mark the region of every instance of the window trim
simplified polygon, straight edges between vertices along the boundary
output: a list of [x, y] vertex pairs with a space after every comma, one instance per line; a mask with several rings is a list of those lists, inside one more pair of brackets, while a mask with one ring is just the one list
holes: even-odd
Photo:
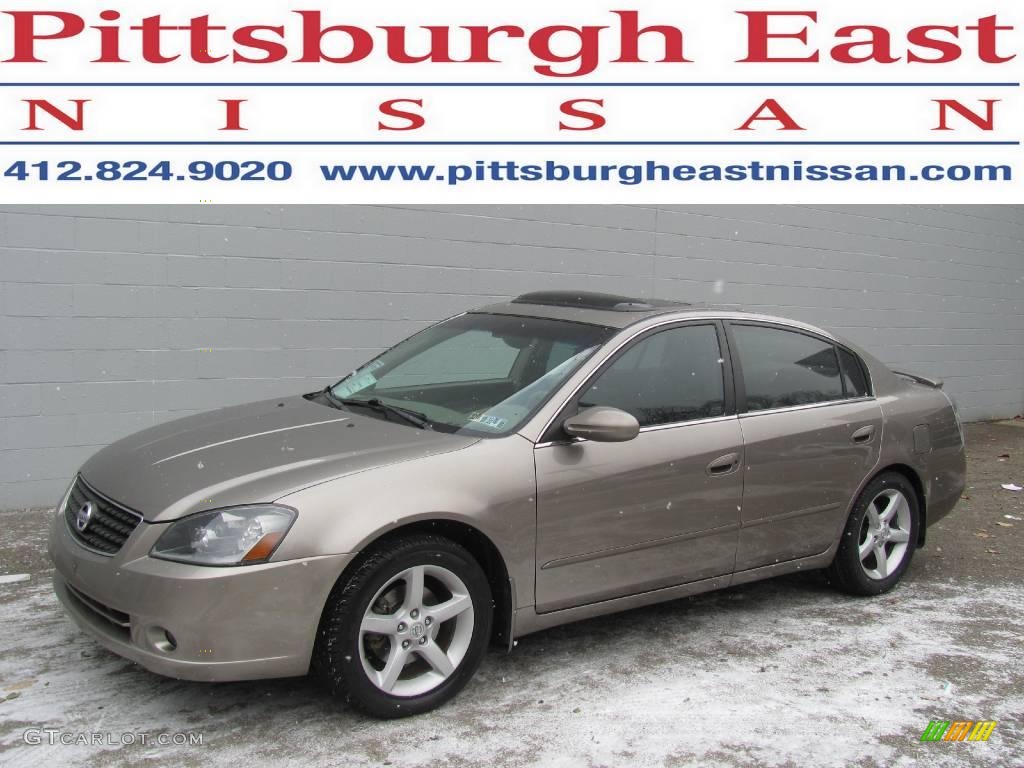
[[[859, 355], [847, 346], [825, 335], [807, 329], [778, 322], [732, 319], [724, 321], [726, 335], [731, 346], [736, 352], [732, 355], [736, 393], [737, 416], [745, 417], [822, 407], [846, 403], [871, 401], [875, 399], [872, 381], [868, 369]], [[779, 330], [806, 336], [830, 345], [836, 358], [837, 368], [840, 372], [840, 381], [843, 391], [843, 397], [839, 399], [753, 411], [748, 409], [745, 379], [733, 330], [733, 326], [749, 326]], [[842, 372], [842, 362], [838, 352], [841, 348], [852, 355], [861, 369], [869, 392], [863, 396], [849, 396]]]
[[724, 414], [717, 416], [641, 427], [641, 433], [733, 419], [737, 418], [737, 394], [732, 355], [725, 326], [721, 319], [702, 318], [698, 319], [675, 319], [642, 329], [624, 339], [604, 357], [595, 369], [566, 398], [542, 431], [540, 440], [535, 444], [536, 448], [584, 442], [581, 438], [566, 438], [558, 434], [562, 422], [569, 417], [567, 412], [578, 404], [578, 399], [599, 376], [636, 345], [657, 334], [684, 327], [703, 326], [712, 326], [715, 330], [722, 360], [721, 368], [722, 374]]

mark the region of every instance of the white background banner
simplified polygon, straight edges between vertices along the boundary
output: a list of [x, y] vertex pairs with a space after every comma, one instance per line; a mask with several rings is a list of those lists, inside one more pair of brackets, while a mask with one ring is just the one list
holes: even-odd
[[600, 5], [589, 0], [502, 5], [467, 2], [362, 4], [309, 2], [60, 2], [6, 2], [0, 13], [0, 186], [9, 202], [390, 202], [1020, 202], [1022, 112], [1019, 2], [780, 2], [690, 3], [646, 0]]

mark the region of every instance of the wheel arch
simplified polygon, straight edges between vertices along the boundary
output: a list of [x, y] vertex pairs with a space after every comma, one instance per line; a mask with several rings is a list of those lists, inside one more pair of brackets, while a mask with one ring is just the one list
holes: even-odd
[[[467, 550], [480, 566], [488, 581], [494, 603], [494, 613], [491, 640], [492, 644], [510, 647], [514, 599], [512, 584], [504, 558], [492, 539], [477, 528], [463, 521], [441, 518], [427, 518], [413, 521], [381, 533], [360, 547], [360, 553], [373, 548], [386, 547], [388, 542], [418, 534], [431, 534], [444, 537], [458, 544]], [[343, 583], [362, 558], [356, 556], [338, 577], [337, 584]]]

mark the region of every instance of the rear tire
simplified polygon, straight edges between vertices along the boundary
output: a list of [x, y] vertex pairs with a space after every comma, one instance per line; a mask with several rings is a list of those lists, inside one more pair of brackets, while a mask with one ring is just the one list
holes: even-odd
[[865, 487], [853, 507], [834, 559], [827, 571], [829, 581], [840, 590], [857, 596], [873, 596], [889, 591], [898, 583], [909, 566], [917, 543], [920, 521], [919, 499], [913, 485], [900, 473], [888, 472], [878, 476]]
[[484, 657], [490, 636], [493, 608], [489, 586], [484, 572], [471, 554], [447, 538], [431, 535], [419, 535], [387, 542], [367, 552], [333, 589], [322, 615], [313, 656], [312, 673], [336, 696], [366, 714], [381, 718], [398, 718], [430, 711], [454, 697], [470, 680]]

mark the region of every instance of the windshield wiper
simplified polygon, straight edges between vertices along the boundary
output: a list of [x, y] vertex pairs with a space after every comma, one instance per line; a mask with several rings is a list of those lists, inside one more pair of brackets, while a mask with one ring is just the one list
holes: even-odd
[[432, 426], [427, 416], [419, 412], [386, 403], [377, 398], [367, 400], [357, 399], [344, 399], [338, 398], [331, 393], [327, 393], [328, 398], [335, 402], [345, 406], [358, 406], [367, 407], [388, 414], [393, 414], [398, 416], [421, 429], [428, 429]]
[[318, 392], [313, 396], [321, 396], [325, 398], [330, 406], [336, 408], [340, 408], [344, 403], [334, 395], [332, 390], [334, 385], [329, 385], [319, 392]]

